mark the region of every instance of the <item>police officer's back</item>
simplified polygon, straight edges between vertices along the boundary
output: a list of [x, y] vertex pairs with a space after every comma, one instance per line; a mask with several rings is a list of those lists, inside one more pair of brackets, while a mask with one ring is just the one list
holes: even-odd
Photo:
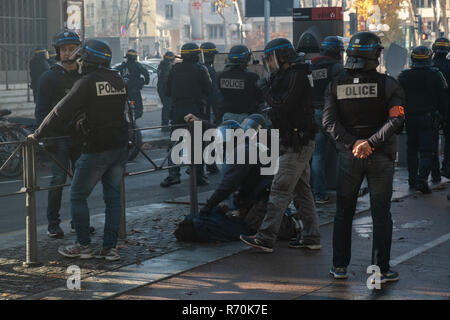
[[240, 122], [249, 115], [258, 112], [259, 105], [265, 101], [260, 90], [256, 84], [260, 77], [255, 73], [248, 71], [247, 66], [250, 61], [251, 53], [247, 47], [243, 45], [238, 45], [231, 48], [228, 57], [228, 61], [223, 71], [217, 76], [217, 85], [220, 92], [219, 109], [224, 121], [229, 120], [235, 120]]
[[[173, 65], [175, 60], [175, 56], [173, 52], [169, 51], [164, 54], [163, 59], [158, 66], [157, 72], [158, 78], [157, 87], [157, 91], [163, 106], [161, 114], [161, 125], [165, 126], [169, 124], [169, 116], [171, 100], [169, 96], [168, 98], [165, 93], [166, 92], [167, 80], [169, 72]], [[169, 131], [169, 127], [164, 127], [160, 130], [165, 131]]]
[[[441, 38], [436, 39], [432, 47], [433, 53], [434, 53], [433, 60], [434, 65], [442, 72], [447, 82], [447, 87], [450, 83], [450, 60], [446, 58], [450, 50], [450, 41], [446, 38], [441, 37]], [[443, 115], [443, 130], [445, 139], [444, 150], [444, 157], [442, 163], [442, 170], [441, 175], [445, 177], [450, 179], [450, 105], [447, 103], [447, 109]], [[450, 87], [447, 88], [448, 98], [448, 103], [450, 103]]]
[[181, 54], [183, 61], [174, 65], [170, 70], [167, 81], [166, 95], [172, 98], [171, 113], [170, 119], [176, 124], [180, 124], [184, 123], [184, 116], [191, 112], [202, 119], [203, 117], [212, 86], [211, 80], [206, 67], [200, 63], [200, 48], [194, 43], [187, 43], [181, 47]]
[[112, 51], [106, 42], [99, 40], [93, 39], [88, 41], [72, 54], [72, 58], [79, 57], [84, 75], [81, 79], [76, 82], [70, 92], [57, 105], [44, 120], [31, 138], [39, 139], [47, 136], [55, 126], [73, 124], [76, 134], [83, 142], [83, 153], [76, 163], [71, 190], [71, 212], [77, 236], [77, 244], [59, 247], [58, 252], [63, 256], [72, 258], [79, 257], [91, 258], [94, 254], [89, 233], [89, 210], [87, 204], [87, 199], [98, 181], [102, 180], [106, 210], [103, 249], [94, 255], [110, 260], [116, 260], [121, 259], [116, 248], [120, 225], [120, 218], [122, 207], [120, 199], [122, 190], [120, 181], [123, 175], [123, 169], [128, 157], [127, 145], [128, 141], [127, 123], [125, 119], [125, 106], [127, 95], [124, 81], [116, 71], [109, 69], [112, 56]]
[[[418, 46], [412, 51], [411, 58], [412, 64], [410, 69], [405, 70], [399, 75], [398, 79], [405, 92], [406, 100], [405, 106], [406, 124], [406, 129], [408, 136], [408, 140], [407, 145], [409, 180], [410, 187], [415, 188], [424, 193], [431, 193], [427, 182], [430, 171], [434, 177], [436, 175], [440, 178], [439, 168], [435, 168], [437, 172], [433, 173], [433, 161], [438, 162], [437, 155], [439, 122], [447, 107], [448, 90], [446, 81], [439, 69], [433, 66], [431, 59], [431, 52], [426, 46]], [[420, 159], [417, 158], [417, 153], [420, 153]]]
[[34, 100], [37, 103], [37, 96], [38, 90], [39, 80], [42, 74], [47, 71], [50, 67], [47, 61], [46, 56], [47, 50], [41, 48], [37, 48], [34, 52], [34, 55], [29, 64], [30, 68], [30, 72], [31, 82], [30, 86], [33, 92]]
[[342, 60], [343, 43], [337, 36], [330, 36], [325, 38], [320, 47], [321, 55], [311, 60], [312, 66], [312, 74], [314, 85], [314, 98], [313, 102], [316, 109], [323, 109], [324, 103], [324, 96], [326, 88], [330, 81], [344, 70]]

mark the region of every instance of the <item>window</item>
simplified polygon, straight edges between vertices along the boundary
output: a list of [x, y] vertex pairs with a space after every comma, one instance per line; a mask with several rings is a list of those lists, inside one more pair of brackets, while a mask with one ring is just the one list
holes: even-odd
[[106, 19], [102, 19], [101, 21], [102, 27], [102, 31], [105, 32], [106, 30]]
[[190, 25], [184, 25], [184, 37], [186, 38], [190, 38]]
[[173, 5], [169, 4], [165, 6], [165, 15], [166, 19], [173, 19]]
[[143, 34], [146, 35], [147, 35], [147, 24], [145, 21], [143, 24]]
[[101, 8], [104, 9], [105, 9], [105, 0], [102, 0], [101, 3]]
[[208, 31], [208, 35], [209, 39], [223, 39], [224, 37], [224, 29], [223, 25], [208, 25], [207, 27]]

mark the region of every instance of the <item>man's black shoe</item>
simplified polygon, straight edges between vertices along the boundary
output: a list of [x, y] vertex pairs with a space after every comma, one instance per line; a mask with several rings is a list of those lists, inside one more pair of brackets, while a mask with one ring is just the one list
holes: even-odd
[[182, 183], [181, 182], [179, 177], [175, 177], [169, 176], [163, 180], [160, 184], [161, 187], [168, 187], [172, 185], [178, 184]]
[[432, 192], [428, 185], [428, 183], [424, 181], [417, 181], [415, 187], [416, 190], [422, 192], [424, 194], [430, 194]]
[[62, 238], [64, 237], [64, 233], [60, 226], [58, 225], [49, 225], [48, 228], [47, 235], [51, 238]]
[[273, 252], [273, 247], [266, 243], [258, 239], [257, 239], [255, 235], [252, 236], [240, 235], [240, 240], [246, 244], [255, 248], [257, 248], [262, 250], [265, 252]]

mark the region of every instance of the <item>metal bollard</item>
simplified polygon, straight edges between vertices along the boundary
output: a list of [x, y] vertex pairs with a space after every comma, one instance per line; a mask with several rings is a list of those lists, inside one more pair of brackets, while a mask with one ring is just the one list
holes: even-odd
[[125, 186], [125, 176], [126, 170], [124, 165], [123, 167], [122, 179], [121, 184], [121, 190], [122, 210], [122, 214], [120, 227], [119, 236], [119, 240], [125, 240], [126, 238], [126, 205]]
[[194, 153], [195, 155], [194, 143], [195, 139], [194, 138], [194, 128], [192, 124], [189, 125], [189, 130], [191, 138], [190, 162], [190, 212], [193, 213], [198, 213], [198, 204], [197, 183], [197, 179], [196, 175], [197, 175], [196, 169], [194, 161]]
[[23, 264], [24, 267], [29, 267], [38, 264], [37, 235], [36, 212], [36, 199], [35, 195], [36, 183], [36, 167], [35, 146], [35, 142], [31, 141], [27, 141], [22, 148], [24, 174], [23, 172], [24, 183], [24, 187], [26, 191], [26, 260]]

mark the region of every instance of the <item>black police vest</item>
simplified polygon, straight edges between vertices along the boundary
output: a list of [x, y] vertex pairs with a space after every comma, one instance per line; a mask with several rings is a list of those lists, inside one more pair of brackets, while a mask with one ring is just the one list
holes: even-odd
[[217, 79], [218, 90], [219, 90], [223, 98], [221, 108], [223, 113], [235, 113], [239, 114], [246, 113], [250, 114], [256, 112], [257, 108], [257, 99], [255, 89], [255, 84], [259, 77], [255, 73], [249, 72], [241, 68], [232, 68], [234, 69], [227, 70], [220, 73]]
[[388, 118], [388, 107], [386, 103], [385, 91], [386, 75], [375, 73], [367, 77], [361, 74], [354, 76], [344, 72], [344, 75], [339, 77], [334, 83], [333, 90], [337, 98], [337, 103], [340, 121], [347, 131], [359, 139], [367, 139], [379, 130]]
[[331, 75], [333, 66], [337, 63], [340, 63], [334, 59], [324, 59], [312, 64], [312, 74], [314, 86], [314, 98], [313, 103], [315, 108], [323, 108], [324, 104], [324, 94], [327, 87], [330, 81], [332, 80]]
[[68, 71], [64, 69], [61, 65], [55, 64], [50, 68], [54, 73], [56, 75], [58, 86], [54, 88], [54, 93], [52, 96], [52, 108], [61, 100], [63, 99], [66, 94], [70, 91], [76, 81], [80, 79], [83, 76], [76, 71], [77, 70], [72, 71]]
[[186, 112], [201, 112], [202, 108], [206, 105], [206, 101], [207, 97], [204, 92], [204, 88], [202, 88], [202, 81], [201, 77], [203, 72], [207, 73], [207, 68], [198, 63], [184, 62], [175, 64], [172, 68], [170, 76], [172, 80], [169, 85], [171, 85], [170, 89], [172, 100], [172, 106], [176, 109], [182, 109]]
[[138, 61], [134, 61], [132, 62], [127, 62], [123, 64], [120, 68], [120, 72], [122, 76], [125, 80], [129, 89], [140, 89], [141, 87], [141, 66]]
[[[91, 92], [90, 92], [87, 106], [83, 109], [86, 115], [87, 129], [87, 133], [83, 140], [83, 152], [90, 153], [100, 152], [124, 146], [128, 144], [128, 136], [127, 123], [125, 117], [125, 106], [127, 98], [127, 92], [124, 82], [116, 72], [102, 70], [93, 72], [87, 75]], [[112, 86], [113, 82], [117, 86]]]

